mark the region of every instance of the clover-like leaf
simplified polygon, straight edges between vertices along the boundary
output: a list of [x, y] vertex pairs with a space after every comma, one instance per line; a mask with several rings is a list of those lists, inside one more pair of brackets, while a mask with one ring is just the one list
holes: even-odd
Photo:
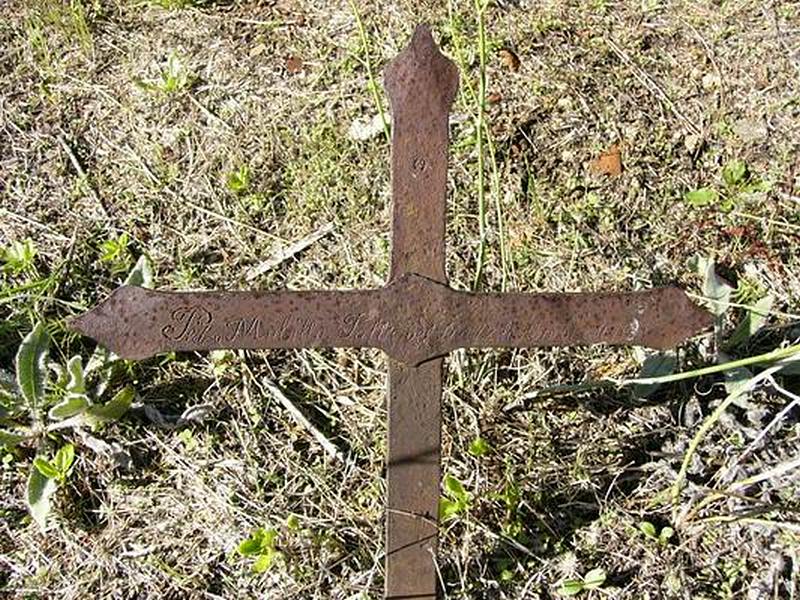
[[583, 579], [584, 589], [590, 590], [599, 588], [605, 583], [607, 575], [604, 569], [600, 568], [595, 568], [586, 573]]
[[730, 187], [736, 186], [744, 182], [747, 174], [747, 167], [745, 162], [739, 159], [735, 159], [730, 161], [723, 167], [722, 174], [724, 182]]
[[704, 187], [687, 192], [684, 196], [684, 200], [689, 204], [696, 207], [704, 207], [714, 204], [718, 201], [719, 195], [717, 191], [712, 188]]

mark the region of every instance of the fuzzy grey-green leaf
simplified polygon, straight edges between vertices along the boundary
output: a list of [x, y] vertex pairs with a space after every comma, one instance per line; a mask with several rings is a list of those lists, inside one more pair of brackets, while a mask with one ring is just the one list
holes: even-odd
[[81, 413], [88, 408], [90, 404], [88, 398], [85, 394], [68, 394], [62, 401], [51, 408], [48, 413], [49, 418], [53, 420], [61, 420], [72, 417]]
[[135, 394], [135, 389], [129, 385], [118, 392], [110, 401], [103, 405], [96, 405], [89, 408], [86, 412], [87, 422], [94, 427], [103, 423], [118, 420], [130, 407]]
[[43, 399], [47, 376], [46, 364], [49, 348], [49, 336], [43, 323], [39, 322], [34, 328], [23, 340], [16, 356], [16, 370], [18, 387], [25, 402], [30, 409], [36, 410]]
[[150, 258], [143, 254], [139, 258], [137, 262], [124, 281], [124, 285], [129, 285], [147, 288], [153, 288], [153, 270]]
[[47, 519], [51, 509], [51, 505], [50, 498], [57, 488], [56, 481], [42, 474], [36, 466], [32, 466], [29, 475], [27, 487], [27, 494], [26, 498], [29, 511], [34, 520], [43, 531], [46, 527]]

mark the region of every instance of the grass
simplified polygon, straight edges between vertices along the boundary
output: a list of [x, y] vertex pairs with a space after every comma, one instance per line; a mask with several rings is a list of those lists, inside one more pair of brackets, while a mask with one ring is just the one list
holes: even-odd
[[[94, 344], [66, 331], [63, 321], [105, 297], [143, 253], [153, 261], [156, 287], [163, 289], [300, 289], [378, 287], [388, 273], [390, 214], [388, 129], [362, 141], [347, 137], [352, 122], [385, 113], [381, 69], [407, 41], [415, 23], [425, 20], [461, 72], [461, 88], [452, 114], [448, 194], [447, 269], [453, 287], [527, 291], [630, 290], [677, 282], [701, 300], [704, 282], [691, 265], [696, 256], [711, 257], [736, 292], [726, 302], [716, 332], [680, 346], [672, 374], [641, 372], [645, 351], [606, 347], [455, 352], [449, 357], [443, 398], [443, 472], [453, 479], [442, 495], [459, 508], [442, 526], [439, 565], [448, 598], [550, 598], [575, 589], [577, 598], [677, 598], [798, 597], [797, 410], [797, 379], [790, 366], [770, 372], [797, 350], [798, 279], [796, 178], [797, 72], [788, 49], [797, 45], [797, 10], [748, 1], [734, 5], [584, 2], [517, 4], [464, 1], [437, 8], [348, 2], [309, 4], [14, 0], [0, 5], [0, 146], [0, 247], [5, 251], [0, 270], [0, 370], [10, 372], [21, 340], [40, 319], [48, 324], [53, 362], [92, 355]], [[267, 597], [326, 598], [381, 597], [386, 365], [379, 351], [324, 350], [170, 354], [120, 365], [108, 393], [134, 386], [137, 396], [128, 415], [96, 432], [52, 430], [43, 447], [0, 452], [0, 591], [9, 596]], [[57, 491], [50, 530], [43, 536], [26, 515], [25, 478], [38, 451], [49, 458], [68, 443], [76, 450], [70, 474]], [[246, 278], [254, 266], [330, 221], [335, 231], [253, 281]], [[336, 466], [316, 438], [269, 392], [272, 384], [348, 459]], [[622, 144], [623, 173], [612, 178], [592, 174], [588, 164], [613, 143]], [[766, 293], [775, 299], [759, 331], [743, 339], [733, 336], [737, 325]], [[726, 390], [726, 374], [745, 368], [764, 384], [741, 396]], [[516, 72], [501, 61], [500, 48], [513, 48], [522, 63]], [[302, 59], [302, 70], [287, 70], [288, 56]]]

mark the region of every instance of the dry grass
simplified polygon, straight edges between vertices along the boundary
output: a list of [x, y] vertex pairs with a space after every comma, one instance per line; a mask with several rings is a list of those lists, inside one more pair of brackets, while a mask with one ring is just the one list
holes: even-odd
[[[382, 134], [358, 142], [347, 137], [351, 122], [375, 115], [362, 45], [350, 2], [225, 2], [98, 0], [12, 0], [0, 5], [0, 245], [31, 237], [38, 248], [34, 272], [2, 275], [0, 367], [11, 370], [18, 342], [38, 318], [53, 324], [56, 358], [91, 353], [92, 343], [64, 332], [63, 319], [102, 299], [123, 277], [99, 258], [102, 241], [129, 234], [128, 262], [146, 252], [155, 263], [157, 287], [179, 289], [377, 287], [387, 275], [389, 248], [389, 147]], [[743, 292], [774, 294], [778, 311], [797, 313], [800, 283], [796, 254], [800, 193], [800, 5], [790, 2], [497, 2], [486, 11], [489, 51], [487, 120], [495, 155], [487, 157], [487, 250], [483, 287], [528, 290], [638, 289], [673, 281], [700, 293], [690, 262], [696, 255], [713, 256]], [[378, 351], [302, 350], [171, 356], [130, 364], [114, 385], [135, 384], [140, 402], [125, 418], [97, 434], [132, 457], [128, 469], [92, 452], [76, 432], [63, 432], [78, 448], [78, 465], [59, 499], [53, 526], [43, 535], [25, 518], [24, 483], [35, 448], [22, 448], [2, 463], [0, 590], [12, 597], [188, 597], [352, 598], [381, 596], [385, 363]], [[685, 518], [668, 545], [646, 538], [637, 527], [645, 519], [660, 528], [673, 522], [667, 492], [698, 423], [724, 395], [721, 377], [667, 386], [646, 402], [611, 388], [529, 398], [540, 388], [636, 374], [641, 363], [632, 349], [594, 348], [452, 354], [443, 401], [444, 471], [459, 478], [474, 497], [469, 513], [443, 526], [440, 561], [447, 595], [453, 598], [557, 598], [561, 581], [600, 566], [609, 574], [603, 589], [580, 597], [649, 598], [800, 598], [797, 471], [768, 479], [692, 512], [743, 449], [788, 401], [773, 388], [761, 389], [727, 416], [701, 445], [677, 512]], [[447, 269], [454, 287], [471, 287], [479, 241], [473, 89], [477, 89], [477, 14], [471, 1], [442, 8], [436, 3], [358, 4], [376, 72], [404, 45], [415, 23], [429, 21], [446, 53], [461, 63], [462, 85], [452, 125]], [[730, 159], [742, 159], [772, 190], [740, 198], [732, 211], [688, 206], [682, 199], [688, 189], [720, 185], [720, 169]], [[796, 459], [800, 434], [796, 409], [738, 469], [737, 480]], [[234, 550], [258, 526], [276, 527], [284, 559], [258, 577]], [[260, 385], [265, 376], [276, 382], [308, 418], [348, 457], [338, 466]], [[313, 232], [328, 221], [336, 231], [251, 283], [247, 272], [277, 249]], [[778, 316], [738, 354], [758, 353], [798, 339], [790, 318]], [[614, 179], [591, 174], [588, 163], [613, 143], [621, 143], [624, 172]], [[704, 340], [688, 343], [679, 354], [682, 369], [715, 359]], [[248, 190], [234, 194], [225, 180], [244, 165], [250, 170]], [[207, 410], [201, 420], [157, 422], [200, 404]], [[478, 435], [491, 445], [490, 453], [477, 459], [466, 450]], [[499, 48], [512, 48], [521, 61], [516, 73], [502, 62]], [[796, 380], [785, 375], [781, 385], [797, 392]], [[43, 289], [22, 287], [53, 276]], [[513, 530], [514, 543], [498, 534]]]

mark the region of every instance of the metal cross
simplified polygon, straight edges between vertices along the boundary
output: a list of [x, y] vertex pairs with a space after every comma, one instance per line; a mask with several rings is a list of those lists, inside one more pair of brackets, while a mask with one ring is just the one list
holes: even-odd
[[522, 347], [578, 345], [601, 343], [642, 345], [667, 349], [710, 325], [710, 316], [692, 304], [681, 289], [670, 287], [638, 292], [586, 294], [467, 293], [449, 288], [445, 271], [445, 209], [448, 142], [448, 114], [458, 86], [457, 67], [440, 53], [427, 26], [418, 26], [408, 47], [389, 65], [384, 79], [392, 107], [392, 182], [393, 228], [391, 270], [388, 283], [381, 289], [341, 291], [160, 292], [126, 285], [117, 289], [103, 303], [72, 321], [71, 326], [127, 359], [142, 359], [162, 351], [228, 348], [377, 347], [388, 353], [388, 445], [385, 589], [387, 598], [437, 598], [436, 554], [440, 473], [440, 404], [444, 354], [461, 347]]

